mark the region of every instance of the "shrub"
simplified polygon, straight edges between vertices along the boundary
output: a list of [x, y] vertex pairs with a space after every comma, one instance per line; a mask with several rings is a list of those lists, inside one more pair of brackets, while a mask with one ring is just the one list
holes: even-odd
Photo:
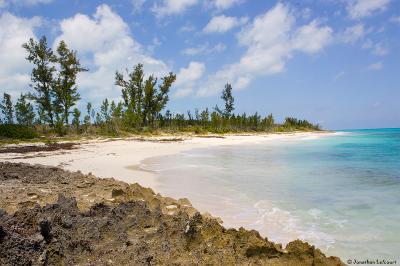
[[36, 132], [30, 127], [22, 125], [10, 124], [3, 124], [1, 125], [0, 126], [0, 137], [10, 138], [15, 139], [32, 139], [38, 136]]

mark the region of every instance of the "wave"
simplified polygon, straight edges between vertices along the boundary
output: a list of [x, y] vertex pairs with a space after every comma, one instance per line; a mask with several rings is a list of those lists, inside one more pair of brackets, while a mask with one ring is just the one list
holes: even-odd
[[331, 219], [328, 222], [322, 211], [318, 209], [312, 209], [303, 214], [303, 218], [288, 211], [277, 207], [263, 200], [255, 203], [254, 206], [257, 210], [259, 214], [259, 218], [255, 221], [254, 226], [272, 241], [284, 244], [285, 245], [294, 240], [295, 239], [300, 239], [311, 243], [327, 250], [335, 244], [335, 238], [330, 234], [321, 230], [320, 225], [322, 223], [331, 223], [341, 225], [343, 222]]

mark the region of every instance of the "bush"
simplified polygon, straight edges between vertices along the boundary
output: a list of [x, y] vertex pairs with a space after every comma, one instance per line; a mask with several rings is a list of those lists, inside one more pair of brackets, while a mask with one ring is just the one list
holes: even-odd
[[10, 138], [15, 139], [32, 139], [38, 136], [36, 132], [30, 127], [22, 125], [8, 124], [3, 124], [1, 125], [0, 126], [0, 137]]

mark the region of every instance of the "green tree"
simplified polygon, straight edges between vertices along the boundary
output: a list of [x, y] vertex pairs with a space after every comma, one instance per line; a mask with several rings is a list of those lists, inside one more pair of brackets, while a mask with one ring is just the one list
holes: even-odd
[[145, 82], [144, 90], [143, 109], [142, 114], [143, 112], [143, 126], [147, 126], [148, 122], [152, 120], [153, 109], [154, 109], [156, 102], [156, 91], [155, 86], [157, 83], [157, 79], [152, 75], [151, 74]]
[[79, 99], [80, 101], [80, 96], [77, 90], [76, 82], [77, 74], [87, 70], [81, 67], [79, 60], [77, 57], [76, 51], [70, 50], [64, 41], [61, 41], [57, 48], [57, 61], [59, 64], [60, 68], [57, 79], [55, 89], [55, 104], [57, 113], [62, 115], [65, 122], [68, 126], [69, 118], [70, 108], [74, 106]]
[[151, 74], [145, 81], [144, 78], [143, 64], [138, 64], [131, 73], [128, 73], [129, 79], [125, 81], [123, 74], [116, 72], [116, 85], [122, 87], [122, 96], [126, 109], [125, 114], [125, 118], [131, 126], [151, 125], [154, 126], [154, 121], [165, 107], [169, 99], [168, 94], [171, 86], [176, 79], [176, 75], [172, 73], [162, 78], [162, 82], [157, 89], [158, 79]]
[[15, 105], [16, 121], [17, 119], [18, 124], [29, 126], [32, 126], [34, 122], [35, 116], [35, 114], [34, 109], [31, 103], [27, 101], [27, 95], [21, 94], [21, 95], [16, 104]]
[[128, 73], [128, 80], [124, 80], [124, 76], [122, 73], [116, 72], [115, 80], [115, 84], [121, 88], [123, 103], [126, 108], [125, 117], [128, 125], [133, 126], [140, 126], [142, 119], [142, 111], [144, 88], [144, 73], [142, 64], [137, 64], [131, 73]]
[[271, 130], [274, 125], [274, 119], [272, 114], [269, 114], [265, 119], [265, 126], [267, 130]]
[[84, 123], [86, 128], [90, 126], [91, 122], [91, 118], [92, 104], [89, 102], [86, 107], [87, 113], [84, 118]]
[[14, 122], [13, 116], [14, 112], [14, 110], [10, 94], [4, 93], [2, 103], [1, 101], [0, 107], [1, 111], [4, 116], [4, 123], [7, 124], [13, 124]]
[[201, 119], [201, 120], [203, 127], [206, 127], [208, 125], [209, 119], [209, 111], [207, 107], [206, 109], [202, 111], [200, 115]]
[[77, 132], [78, 133], [79, 133], [80, 119], [81, 113], [79, 109], [78, 108], [74, 108], [73, 113], [73, 117], [72, 124], [75, 128]]
[[48, 47], [47, 41], [44, 35], [37, 43], [32, 37], [27, 43], [23, 44], [23, 48], [27, 51], [28, 55], [26, 59], [35, 65], [32, 71], [31, 76], [32, 86], [37, 93], [30, 94], [30, 98], [34, 100], [38, 104], [41, 111], [43, 111], [45, 122], [49, 122], [50, 126], [54, 126], [54, 120], [53, 99], [55, 82], [54, 75], [56, 69], [54, 64], [58, 61], [51, 48]]
[[225, 86], [225, 87], [222, 92], [221, 99], [223, 99], [225, 103], [224, 115], [227, 117], [231, 116], [231, 115], [234, 110], [234, 98], [232, 94], [232, 88], [231, 84], [227, 83]]
[[109, 109], [109, 103], [107, 97], [102, 103], [101, 108], [100, 106], [101, 120], [105, 122], [109, 122], [110, 118]]
[[110, 107], [110, 114], [113, 119], [117, 119], [121, 118], [122, 114], [123, 105], [122, 102], [120, 102], [117, 104], [116, 105], [114, 101], [112, 101]]

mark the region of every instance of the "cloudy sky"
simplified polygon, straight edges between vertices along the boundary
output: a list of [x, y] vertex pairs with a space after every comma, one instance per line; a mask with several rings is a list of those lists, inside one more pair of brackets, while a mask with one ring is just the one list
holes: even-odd
[[78, 81], [82, 98], [81, 107], [89, 101], [97, 104], [105, 98], [118, 99], [121, 91], [114, 86], [114, 74], [116, 70], [130, 69], [139, 62], [143, 63], [147, 72], [162, 75], [170, 71], [177, 73], [178, 79], [171, 92], [172, 99], [167, 107], [173, 112], [185, 112], [189, 109], [211, 107], [217, 103], [221, 105], [219, 94], [225, 83], [229, 82], [233, 85], [238, 112], [258, 112], [262, 114], [273, 113], [278, 120], [290, 115], [308, 119], [329, 129], [387, 127], [400, 127], [400, 0], [295, 0], [289, 1], [257, 0], [122, 0], [118, 1], [78, 0], [0, 0], [0, 93], [7, 92], [16, 97], [22, 92], [29, 91], [31, 66], [24, 60], [25, 52], [20, 46], [31, 37], [36, 38], [46, 35], [52, 47], [64, 39], [71, 48], [77, 50], [82, 63], [91, 70], [80, 75]]

